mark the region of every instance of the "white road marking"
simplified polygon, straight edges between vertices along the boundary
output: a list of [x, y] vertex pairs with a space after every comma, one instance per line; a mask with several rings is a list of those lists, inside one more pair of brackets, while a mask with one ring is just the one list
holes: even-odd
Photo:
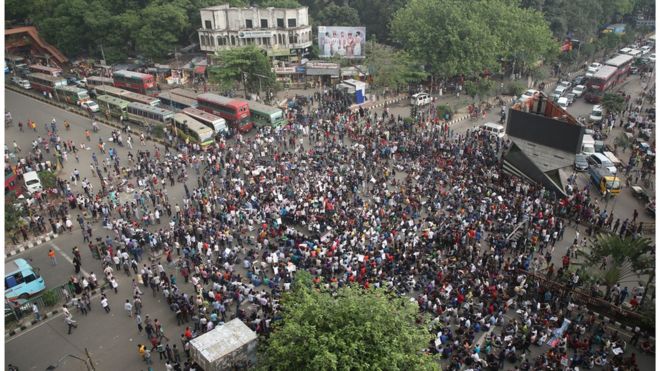
[[[66, 260], [73, 265], [73, 261], [71, 257], [65, 253], [56, 245], [52, 243], [48, 244], [56, 251], [61, 255], [63, 256], [65, 260]], [[86, 276], [90, 275], [89, 274], [87, 271], [81, 268], [81, 272]]]

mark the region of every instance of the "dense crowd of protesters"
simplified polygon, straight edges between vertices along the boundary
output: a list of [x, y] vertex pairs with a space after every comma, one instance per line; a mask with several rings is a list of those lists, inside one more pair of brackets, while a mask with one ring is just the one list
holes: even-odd
[[[616, 216], [604, 208], [598, 194], [586, 187], [563, 197], [501, 172], [501, 154], [511, 144], [477, 129], [455, 134], [441, 119], [434, 124], [412, 122], [387, 114], [371, 114], [366, 110], [349, 112], [349, 99], [334, 91], [299, 100], [289, 114], [290, 124], [279, 129], [261, 130], [255, 136], [220, 139], [209, 149], [182, 143], [152, 151], [131, 143], [131, 132], [113, 133], [113, 143], [99, 142], [91, 163], [93, 182], [75, 171], [70, 178], [57, 180], [57, 190], [66, 201], [55, 205], [47, 195], [35, 197], [36, 205], [47, 213], [35, 216], [29, 227], [56, 232], [73, 229], [68, 212], [76, 209], [84, 244], [103, 261], [103, 274], [110, 289], [117, 290], [116, 274], [131, 276], [133, 297], [123, 305], [152, 346], [139, 344], [138, 351], [150, 365], [154, 350], [170, 369], [183, 369], [183, 356], [189, 355], [189, 340], [231, 319], [238, 317], [259, 334], [267, 335], [278, 316], [280, 294], [290, 288], [296, 270], [309, 270], [316, 284], [331, 288], [352, 284], [386, 288], [416, 299], [421, 312], [431, 316], [432, 338], [427, 352], [440, 354], [449, 369], [500, 369], [507, 360], [523, 370], [585, 368], [608, 365], [620, 369], [636, 369], [636, 358], [622, 355], [626, 344], [621, 335], [580, 311], [571, 299], [571, 289], [581, 284], [579, 275], [568, 270], [573, 253], [580, 245], [579, 233], [564, 255], [562, 267], [554, 267], [551, 256], [569, 225], [584, 229], [587, 236], [603, 229], [637, 238], [642, 232], [642, 222]], [[143, 318], [141, 298], [145, 290], [164, 297], [182, 330], [180, 346], [171, 345], [157, 319]], [[32, 152], [20, 160], [17, 171], [51, 166], [42, 161], [50, 141], [59, 153], [76, 153], [77, 145], [60, 137], [53, 122], [47, 140], [37, 139]], [[95, 276], [72, 276], [78, 308], [89, 307], [89, 291], [99, 284]], [[527, 358], [531, 346], [551, 345], [539, 357]], [[168, 198], [172, 187], [183, 187], [185, 194], [181, 201]], [[91, 223], [101, 223], [108, 232], [93, 236]], [[121, 158], [115, 147], [131, 144], [128, 156]], [[546, 284], [544, 279], [562, 283], [556, 286]], [[640, 168], [642, 161], [630, 165], [631, 170]]]

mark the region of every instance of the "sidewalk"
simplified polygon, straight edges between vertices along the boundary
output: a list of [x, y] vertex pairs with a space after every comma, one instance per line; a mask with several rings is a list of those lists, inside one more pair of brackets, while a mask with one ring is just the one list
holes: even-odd
[[30, 239], [22, 243], [15, 245], [6, 244], [5, 254], [6, 258], [19, 254], [29, 249], [33, 248], [58, 237], [58, 234], [54, 234], [52, 231], [38, 236], [34, 236]]

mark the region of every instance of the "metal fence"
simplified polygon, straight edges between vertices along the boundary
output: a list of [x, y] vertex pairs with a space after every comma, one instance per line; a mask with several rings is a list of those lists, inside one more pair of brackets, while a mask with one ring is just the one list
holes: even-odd
[[5, 326], [9, 329], [10, 325], [20, 326], [24, 323], [36, 320], [36, 316], [32, 309], [33, 304], [37, 305], [42, 319], [46, 313], [69, 302], [74, 293], [72, 284], [67, 283], [47, 290], [38, 296], [28, 299], [19, 299], [11, 300], [5, 299]]

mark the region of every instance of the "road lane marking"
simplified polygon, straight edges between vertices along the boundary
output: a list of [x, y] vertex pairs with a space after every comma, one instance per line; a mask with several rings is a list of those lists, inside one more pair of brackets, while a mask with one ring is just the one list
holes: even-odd
[[[48, 244], [61, 255], [65, 258], [64, 259], [73, 265], [73, 260], [69, 255], [65, 253], [56, 245], [52, 243]], [[89, 276], [89, 273], [85, 270], [82, 267], [80, 270], [85, 276]]]

